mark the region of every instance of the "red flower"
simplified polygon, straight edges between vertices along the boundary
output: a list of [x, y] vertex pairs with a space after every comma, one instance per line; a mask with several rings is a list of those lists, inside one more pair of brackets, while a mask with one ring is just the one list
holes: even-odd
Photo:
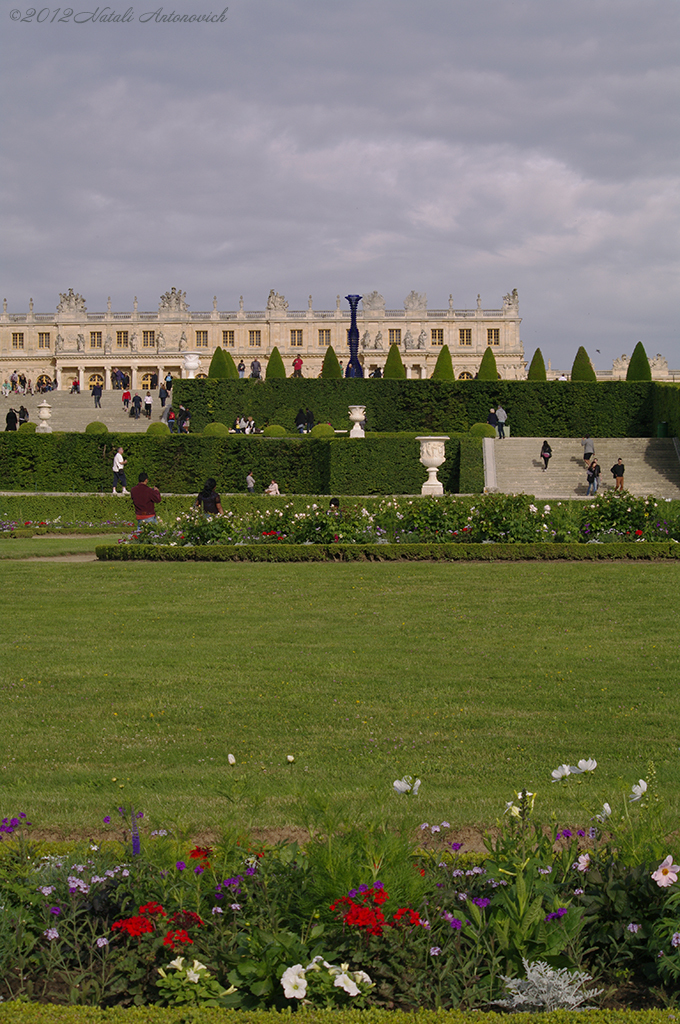
[[187, 910], [174, 912], [170, 919], [170, 923], [185, 929], [192, 926], [201, 927], [204, 923], [198, 914]]
[[151, 902], [139, 908], [140, 914], [151, 915], [158, 915], [167, 916], [166, 912], [160, 904], [153, 902]]
[[132, 937], [139, 937], [145, 933], [150, 933], [154, 931], [154, 926], [146, 917], [138, 915], [126, 919], [122, 919], [112, 925], [112, 930], [118, 929], [125, 932]]
[[179, 929], [168, 932], [164, 940], [163, 945], [168, 946], [174, 951], [176, 944], [193, 944], [193, 940], [189, 936], [185, 929]]
[[643, 535], [643, 531], [639, 529], [636, 529], [635, 534], [637, 536], [641, 536]]
[[401, 908], [394, 914], [393, 921], [395, 926], [402, 923], [413, 926], [421, 924], [419, 913], [409, 908]]

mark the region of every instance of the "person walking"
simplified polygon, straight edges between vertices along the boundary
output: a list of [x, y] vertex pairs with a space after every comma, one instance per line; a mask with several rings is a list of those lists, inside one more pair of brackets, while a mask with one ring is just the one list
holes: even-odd
[[168, 392], [172, 391], [172, 385], [173, 379], [172, 374], [168, 371], [165, 378], [165, 385]]
[[551, 446], [549, 444], [545, 439], [541, 448], [540, 457], [543, 461], [543, 472], [547, 471], [550, 458], [551, 458], [552, 454]]
[[615, 464], [611, 467], [611, 471], [615, 484], [615, 491], [624, 491], [624, 479], [625, 467], [620, 457]]
[[117, 485], [122, 485], [122, 494], [125, 495], [129, 493], [126, 488], [126, 476], [124, 468], [127, 462], [123, 455], [124, 449], [119, 446], [113, 460], [113, 487], [112, 494], [117, 495]]
[[507, 414], [503, 407], [499, 404], [496, 409], [496, 415], [498, 423], [497, 425], [499, 438], [504, 440], [505, 436], [504, 428], [507, 420]]
[[586, 497], [591, 494], [595, 495], [598, 489], [599, 479], [601, 472], [601, 468], [597, 461], [594, 457], [587, 468], [587, 477], [588, 485], [586, 493]]
[[208, 477], [202, 490], [198, 495], [195, 503], [195, 507], [202, 508], [203, 512], [211, 515], [222, 514], [221, 497], [216, 490], [216, 480]]
[[583, 455], [584, 463], [589, 463], [593, 458], [595, 453], [593, 441], [589, 434], [581, 439], [581, 444], [584, 450]]
[[159, 390], [159, 399], [161, 404], [161, 408], [164, 409], [166, 404], [167, 399], [169, 394], [164, 384], [162, 383]]
[[147, 419], [151, 419], [152, 412], [153, 398], [150, 391], [147, 391], [146, 395], [144, 399], [144, 408], [145, 414]]
[[18, 424], [20, 428], [24, 423], [29, 422], [29, 413], [25, 406], [21, 405], [19, 410], [18, 417]]
[[159, 489], [155, 487], [150, 487], [148, 483], [148, 473], [142, 469], [139, 475], [139, 482], [131, 489], [131, 496], [133, 501], [139, 530], [143, 524], [157, 521], [156, 510], [155, 506], [162, 501]]
[[250, 470], [246, 478], [246, 483], [247, 489], [249, 494], [254, 494], [255, 483], [255, 479], [252, 470]]
[[142, 400], [138, 393], [135, 394], [132, 400], [132, 404], [134, 412], [134, 418], [139, 420], [142, 404]]
[[92, 395], [94, 402], [94, 408], [101, 408], [101, 398], [103, 389], [101, 384], [95, 383], [92, 388]]
[[124, 411], [128, 413], [131, 400], [131, 394], [130, 390], [126, 388], [122, 393], [122, 403]]
[[175, 433], [176, 423], [176, 415], [174, 409], [171, 407], [169, 407], [167, 417], [167, 423], [171, 433]]

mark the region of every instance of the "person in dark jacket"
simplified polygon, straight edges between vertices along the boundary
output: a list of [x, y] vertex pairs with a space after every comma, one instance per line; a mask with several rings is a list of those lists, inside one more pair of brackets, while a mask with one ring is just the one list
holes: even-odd
[[11, 407], [6, 415], [6, 431], [17, 431], [17, 415], [14, 409]]
[[487, 423], [493, 427], [497, 434], [498, 423], [498, 419], [496, 414], [494, 408], [491, 408], [489, 414], [487, 418]]
[[549, 461], [552, 455], [551, 445], [545, 439], [541, 448], [540, 456], [544, 463], [543, 472], [547, 471]]
[[213, 478], [208, 478], [205, 483], [204, 487], [197, 497], [195, 505], [201, 508], [207, 514], [213, 515], [222, 513], [221, 499], [220, 495], [216, 492], [216, 480]]
[[587, 479], [588, 485], [586, 493], [586, 497], [591, 494], [595, 495], [598, 489], [599, 483], [599, 479], [601, 472], [601, 468], [595, 457], [587, 467]]
[[132, 399], [132, 403], [134, 415], [134, 419], [139, 419], [142, 405], [142, 399], [136, 392]]
[[148, 483], [148, 474], [143, 469], [139, 475], [139, 482], [131, 490], [131, 495], [134, 505], [137, 522], [140, 528], [145, 522], [156, 522], [156, 506], [161, 500], [160, 490], [150, 487]]
[[314, 426], [314, 415], [311, 409], [307, 408], [306, 411], [306, 429], [309, 434]]
[[620, 457], [611, 468], [611, 472], [615, 483], [615, 490], [624, 491], [624, 479], [625, 467]]
[[300, 408], [295, 418], [295, 423], [298, 430], [301, 434], [305, 432], [307, 420], [306, 414], [304, 409]]

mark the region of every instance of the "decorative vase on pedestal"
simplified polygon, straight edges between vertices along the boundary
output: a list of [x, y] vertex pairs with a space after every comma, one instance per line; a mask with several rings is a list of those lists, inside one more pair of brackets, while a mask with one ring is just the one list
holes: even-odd
[[190, 352], [186, 352], [183, 356], [184, 370], [188, 379], [194, 379], [196, 372], [199, 368], [200, 364], [200, 357], [198, 353]]
[[366, 407], [362, 405], [351, 405], [349, 408], [349, 417], [352, 424], [352, 428], [349, 436], [363, 438], [365, 435], [363, 428], [361, 425], [365, 418], [365, 411]]
[[51, 427], [48, 422], [51, 417], [51, 405], [44, 400], [38, 406], [38, 415], [40, 422], [36, 428], [36, 433], [46, 434], [53, 432]]
[[449, 436], [423, 436], [415, 438], [420, 444], [420, 461], [427, 470], [428, 478], [422, 486], [421, 495], [439, 496], [444, 494], [443, 486], [437, 477], [437, 470], [445, 462], [445, 442], [449, 440]]

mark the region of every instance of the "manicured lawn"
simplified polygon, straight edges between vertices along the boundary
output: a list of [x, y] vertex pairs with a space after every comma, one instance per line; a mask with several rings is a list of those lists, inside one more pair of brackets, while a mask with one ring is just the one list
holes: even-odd
[[[4, 656], [0, 665], [3, 717], [0, 775], [2, 816], [26, 810], [34, 825], [82, 835], [98, 831], [103, 816], [120, 804], [142, 809], [153, 828], [179, 825], [191, 831], [230, 824], [272, 827], [304, 821], [298, 809], [318, 789], [349, 815], [491, 825], [522, 785], [538, 793], [537, 807], [547, 815], [554, 809], [562, 824], [586, 822], [607, 799], [618, 814], [632, 783], [647, 775], [648, 760], [654, 760], [670, 823], [675, 824], [680, 803], [678, 624], [680, 567], [674, 564], [178, 564], [5, 562], [2, 566]], [[551, 785], [551, 768], [592, 756], [600, 763], [592, 779]], [[423, 778], [416, 801], [392, 793], [392, 782], [406, 773]], [[44, 548], [52, 540], [4, 541]]]
[[[0, 560], [63, 556], [93, 552], [98, 544], [115, 544], [123, 533], [119, 534], [107, 534], [86, 536], [52, 535], [35, 536], [31, 538], [1, 538], [0, 543]], [[129, 536], [129, 532], [124, 536]]]

